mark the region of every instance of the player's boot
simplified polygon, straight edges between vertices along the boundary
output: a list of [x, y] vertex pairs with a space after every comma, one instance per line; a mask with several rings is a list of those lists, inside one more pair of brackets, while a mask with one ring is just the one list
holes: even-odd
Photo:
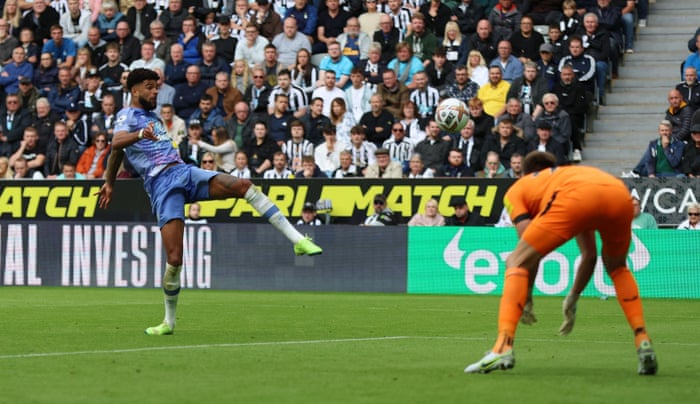
[[512, 369], [515, 365], [515, 360], [512, 348], [507, 351], [499, 354], [489, 351], [481, 360], [466, 367], [464, 371], [466, 373], [488, 373], [494, 370], [502, 369], [503, 370]]
[[322, 248], [312, 242], [311, 238], [306, 236], [294, 245], [294, 250], [295, 254], [299, 256], [302, 255], [306, 255], [310, 256], [319, 255], [323, 252]]
[[169, 335], [173, 334], [173, 329], [164, 322], [156, 326], [150, 327], [145, 330], [144, 329], [145, 334], [150, 335]]
[[532, 300], [528, 300], [525, 305], [520, 319], [520, 323], [527, 325], [531, 325], [537, 322], [537, 319], [534, 312], [533, 304]]
[[567, 295], [562, 304], [562, 309], [564, 320], [559, 330], [560, 335], [568, 335], [573, 329], [576, 317], [577, 303], [577, 298], [571, 295]]
[[641, 375], [656, 375], [658, 368], [658, 366], [655, 353], [651, 345], [650, 341], [646, 340], [641, 342], [638, 352], [639, 361], [638, 372]]

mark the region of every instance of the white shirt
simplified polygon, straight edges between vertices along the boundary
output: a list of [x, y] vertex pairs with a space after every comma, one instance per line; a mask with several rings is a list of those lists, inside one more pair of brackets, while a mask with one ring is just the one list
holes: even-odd
[[699, 223], [694, 226], [691, 225], [688, 218], [678, 225], [677, 229], [690, 230], [700, 230], [700, 223]]

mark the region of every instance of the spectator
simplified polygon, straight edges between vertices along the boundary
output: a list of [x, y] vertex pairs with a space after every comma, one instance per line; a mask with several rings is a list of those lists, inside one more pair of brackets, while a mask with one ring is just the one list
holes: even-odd
[[563, 40], [565, 41], [574, 35], [581, 28], [583, 24], [581, 16], [577, 11], [577, 4], [575, 0], [564, 0], [562, 4], [562, 15], [559, 20], [558, 25]]
[[415, 146], [426, 137], [425, 131], [422, 129], [422, 125], [418, 118], [418, 109], [414, 102], [410, 101], [403, 105], [402, 109], [401, 120], [399, 121], [404, 129], [405, 138]]
[[[410, 10], [402, 5], [402, 1], [398, 0], [387, 0], [388, 11], [386, 8], [384, 11], [390, 18], [394, 27], [400, 32], [401, 38], [405, 38], [412, 33], [411, 18], [412, 14]], [[381, 27], [381, 20], [380, 25]]]
[[300, 219], [296, 222], [296, 226], [319, 226], [323, 225], [322, 221], [317, 218], [317, 213], [316, 206], [311, 202], [305, 202], [302, 208], [302, 214]]
[[36, 117], [33, 119], [32, 126], [37, 128], [41, 144], [47, 145], [54, 136], [54, 124], [62, 118], [57, 112], [51, 110], [51, 105], [47, 98], [41, 97], [36, 102]]
[[[313, 42], [312, 53], [322, 53], [326, 51], [328, 46], [333, 42], [338, 41], [338, 37], [343, 33], [347, 23], [351, 21], [351, 14], [341, 8], [338, 0], [325, 0], [325, 9], [322, 7], [319, 8], [318, 21], [316, 31], [316, 35], [318, 40]], [[359, 24], [355, 18], [356, 27], [359, 31]]]
[[436, 176], [441, 177], [450, 177], [455, 178], [470, 177], [474, 177], [475, 173], [473, 169], [468, 166], [464, 161], [464, 157], [460, 149], [452, 149], [448, 152], [447, 163], [442, 166]]
[[[605, 105], [604, 97], [605, 87], [609, 66], [607, 61], [611, 58], [613, 66], [612, 73], [613, 79], [617, 77], [617, 52], [610, 49], [610, 44], [609, 33], [599, 27], [598, 16], [593, 13], [588, 13], [584, 15], [584, 32], [582, 35], [582, 43], [586, 54], [592, 56], [595, 60], [595, 72], [598, 89], [597, 95], [600, 100], [601, 105]], [[610, 0], [601, 0], [605, 2]]]
[[[416, 85], [413, 80], [415, 75], [419, 72], [424, 71], [424, 67], [421, 61], [417, 56], [413, 55], [411, 45], [407, 42], [402, 42], [396, 45], [396, 57], [389, 62], [387, 66], [387, 70], [383, 74], [383, 80], [386, 87], [386, 79], [384, 76], [387, 72], [393, 72], [398, 84], [405, 87], [407, 91], [415, 89]], [[381, 84], [376, 91], [380, 92], [382, 88]], [[397, 107], [400, 112], [400, 104]]]
[[113, 137], [116, 120], [116, 101], [114, 95], [110, 93], [104, 95], [100, 104], [101, 111], [96, 114], [92, 121], [91, 134], [94, 135], [103, 131], [108, 137], [108, 142]]
[[253, 82], [246, 90], [243, 99], [250, 105], [251, 113], [258, 119], [265, 119], [268, 112], [268, 105], [271, 88], [265, 79], [265, 72], [263, 68], [259, 67], [255, 67], [252, 71]]
[[170, 38], [174, 39], [177, 38], [180, 33], [184, 18], [188, 16], [188, 11], [182, 8], [182, 0], [169, 0], [167, 9], [161, 12], [158, 18], [164, 25], [166, 35]]
[[365, 129], [363, 126], [357, 125], [350, 130], [350, 141], [346, 149], [352, 153], [352, 160], [358, 174], [364, 175], [365, 170], [369, 165], [374, 164], [376, 160], [375, 155], [377, 148], [374, 143], [367, 141]]
[[289, 97], [283, 94], [279, 93], [274, 97], [274, 108], [272, 113], [268, 117], [268, 136], [280, 146], [289, 138], [289, 124], [293, 117], [292, 113], [289, 110]]
[[336, 98], [331, 101], [330, 123], [336, 128], [336, 132], [341, 140], [348, 143], [349, 139], [350, 129], [355, 126], [356, 122], [352, 114], [347, 110], [344, 98]]
[[19, 44], [25, 51], [25, 60], [35, 67], [38, 65], [40, 59], [41, 49], [34, 41], [34, 34], [29, 28], [25, 28], [20, 31], [19, 40]]
[[510, 158], [514, 153], [518, 153], [524, 155], [526, 151], [526, 144], [522, 139], [514, 134], [513, 122], [508, 118], [504, 118], [499, 121], [496, 128], [496, 136], [487, 136], [481, 151], [481, 161], [484, 166], [488, 157], [488, 152], [492, 151], [498, 153], [502, 165], [507, 168], [510, 164]]
[[253, 176], [258, 177], [262, 176], [265, 171], [272, 167], [272, 161], [274, 153], [280, 150], [279, 145], [268, 137], [267, 125], [261, 121], [255, 123], [253, 130], [254, 137], [244, 146], [244, 150], [249, 158], [248, 166]]
[[[105, 54], [106, 62], [98, 68], [98, 73], [102, 81], [103, 85], [102, 87], [104, 91], [114, 93], [122, 90], [121, 77], [123, 73], [129, 71], [129, 67], [120, 61], [120, 54], [119, 45], [113, 42], [106, 45], [105, 50]], [[46, 54], [42, 54], [42, 64]]]
[[432, 119], [430, 119], [426, 127], [426, 138], [415, 146], [415, 151], [420, 154], [426, 167], [431, 170], [436, 174], [445, 162], [447, 157], [450, 146], [450, 142], [447, 142], [440, 137], [440, 129], [437, 123]]
[[419, 153], [414, 153], [411, 158], [409, 162], [409, 171], [406, 177], [410, 179], [423, 178], [434, 178], [433, 171], [425, 168], [421, 157]]
[[[100, 66], [106, 63], [105, 53], [107, 42], [101, 38], [99, 28], [95, 26], [88, 29], [87, 36], [87, 42], [84, 47], [89, 48], [91, 55], [91, 59], [96, 66]], [[33, 32], [28, 29], [26, 30], [31, 33], [32, 39], [33, 42]]]
[[459, 66], [455, 68], [454, 77], [454, 82], [446, 86], [442, 93], [445, 98], [456, 98], [462, 101], [466, 104], [471, 99], [477, 95], [479, 91], [479, 85], [470, 79], [467, 66]]
[[282, 32], [282, 22], [280, 16], [275, 12], [271, 8], [269, 0], [257, 0], [257, 10], [251, 16], [249, 26], [256, 26], [261, 35], [268, 41], [270, 41], [277, 35]]
[[522, 76], [515, 79], [511, 85], [507, 95], [507, 99], [515, 98], [520, 101], [523, 111], [529, 115], [535, 117], [539, 116], [542, 110], [542, 97], [547, 91], [547, 86], [544, 80], [539, 77], [536, 63], [530, 61], [526, 63]]
[[146, 0], [133, 0], [133, 6], [129, 7], [126, 14], [126, 20], [128, 23], [131, 31], [138, 40], [141, 41], [151, 36], [150, 29], [151, 23], [157, 19], [157, 14], [153, 4], [149, 4]]
[[9, 165], [9, 161], [8, 157], [4, 156], [0, 156], [0, 180], [3, 180], [12, 179], [14, 175], [14, 172]]
[[688, 141], [690, 132], [691, 121], [693, 113], [692, 109], [688, 105], [683, 99], [680, 91], [674, 89], [668, 92], [668, 96], [669, 108], [666, 110], [665, 119], [671, 122], [673, 138], [682, 141]]
[[63, 37], [63, 28], [57, 24], [51, 27], [50, 31], [51, 35], [51, 39], [44, 43], [42, 53], [51, 53], [59, 68], [64, 67], [72, 67], [76, 56], [76, 45], [71, 39]]
[[361, 68], [355, 67], [351, 72], [350, 79], [352, 84], [349, 88], [345, 90], [345, 102], [354, 119], [355, 123], [361, 120], [363, 114], [370, 111], [370, 99], [373, 94], [373, 92], [369, 85], [364, 82], [364, 77]]
[[483, 103], [480, 98], [476, 97], [470, 99], [468, 105], [472, 120], [474, 121], [474, 135], [476, 139], [484, 140], [492, 133], [491, 131], [495, 124], [494, 117], [485, 112], [484, 109]]
[[116, 43], [119, 44], [121, 52], [121, 62], [128, 65], [140, 57], [140, 43], [130, 32], [128, 24], [124, 19], [116, 24]]
[[[385, 106], [383, 97], [378, 93], [370, 97], [370, 111], [365, 113], [360, 120], [359, 124], [363, 127], [368, 141], [372, 143], [377, 147], [381, 146], [385, 140], [389, 138], [391, 125], [396, 119]], [[394, 76], [392, 71], [388, 71], [384, 74]], [[341, 135], [339, 139], [343, 139]]]
[[386, 69], [386, 62], [382, 61], [381, 50], [381, 45], [377, 42], [375, 42], [370, 45], [368, 53], [368, 59], [361, 60], [356, 67], [360, 69], [364, 75], [364, 79], [369, 87], [375, 92], [377, 87], [382, 81], [382, 77], [383, 73]]
[[286, 68], [279, 71], [277, 78], [278, 84], [271, 90], [268, 102], [268, 113], [271, 114], [274, 112], [274, 100], [278, 94], [286, 95], [289, 102], [289, 112], [291, 112], [296, 119], [300, 118], [306, 114], [308, 105], [306, 94], [301, 88], [294, 86], [291, 82], [291, 72]]
[[76, 53], [76, 59], [71, 69], [73, 78], [83, 91], [87, 86], [86, 82], [89, 74], [98, 79], [93, 83], [95, 88], [99, 88], [100, 84], [100, 76], [96, 66], [92, 63], [90, 51], [86, 48], [79, 48]]
[[43, 1], [33, 1], [31, 4], [31, 10], [25, 13], [20, 24], [20, 29], [28, 28], [35, 33], [34, 37], [38, 44], [44, 44], [50, 37], [50, 28], [60, 22], [60, 17], [57, 11], [53, 8], [47, 5], [47, 3]]
[[9, 166], [14, 167], [16, 161], [21, 158], [27, 162], [27, 168], [30, 172], [37, 171], [41, 172], [43, 177], [43, 171], [46, 155], [46, 148], [45, 144], [40, 143], [38, 132], [35, 128], [31, 126], [24, 127], [23, 138], [20, 143], [19, 148], [9, 157]]
[[156, 98], [156, 107], [154, 110], [156, 114], [160, 114], [161, 106], [167, 104], [172, 104], [175, 97], [175, 88], [166, 83], [165, 82], [165, 73], [160, 69], [157, 68], [153, 69], [159, 76], [157, 83], [158, 89], [158, 94]]
[[361, 173], [353, 163], [353, 159], [351, 151], [344, 150], [339, 153], [339, 166], [332, 174], [331, 178], [345, 178], [360, 177]]
[[408, 167], [409, 159], [413, 153], [414, 145], [411, 141], [405, 138], [405, 130], [401, 122], [394, 122], [391, 129], [392, 136], [383, 143], [382, 148], [387, 150], [392, 161], [399, 163], [405, 171]]
[[485, 162], [483, 166], [483, 170], [478, 172], [476, 176], [480, 178], [505, 178], [506, 170], [497, 152], [493, 151], [489, 151], [486, 158]]
[[[405, 41], [407, 45], [406, 49], [410, 57], [414, 57], [421, 62], [423, 66], [427, 65], [440, 42], [435, 34], [435, 30], [429, 28], [426, 23], [430, 18], [430, 14], [424, 14], [420, 12], [414, 13], [411, 20], [412, 32], [406, 36]], [[406, 62], [409, 57], [402, 57], [401, 52], [402, 50], [397, 43], [396, 52], [397, 58], [402, 62]], [[435, 2], [425, 3], [426, 7], [436, 3], [440, 8], [436, 11], [439, 13], [447, 7], [438, 1]], [[439, 27], [441, 34], [445, 28], [447, 21]], [[409, 79], [405, 84], [410, 86], [410, 74]], [[451, 12], [447, 9], [448, 19]], [[418, 70], [411, 69], [411, 73]], [[399, 71], [400, 78], [402, 68]], [[438, 18], [443, 18], [439, 14]], [[391, 63], [389, 63], [389, 68], [391, 68]], [[415, 63], [412, 59], [411, 64]]]
[[683, 151], [682, 168], [682, 172], [687, 176], [692, 178], [700, 176], [700, 124], [694, 124], [691, 128], [691, 140], [685, 146]]
[[[374, 198], [373, 203], [374, 213], [366, 218], [363, 224], [365, 226], [388, 226], [397, 224], [396, 219], [392, 210], [388, 208], [386, 198], [383, 194], [377, 194]], [[389, 0], [393, 2], [397, 0]]]
[[[186, 217], [184, 222], [186, 225], [199, 224], [206, 224], [208, 219], [202, 218], [200, 213], [201, 211], [201, 206], [198, 202], [194, 202], [189, 205], [187, 217]], [[140, 0], [143, 1], [145, 0]]]
[[229, 138], [225, 128], [222, 126], [213, 127], [213, 145], [208, 143], [201, 139], [196, 142], [202, 150], [212, 153], [215, 161], [215, 166], [216, 170], [227, 173], [231, 172], [235, 167], [235, 154], [238, 150], [235, 142]]
[[345, 144], [337, 141], [335, 129], [333, 126], [323, 127], [323, 135], [326, 141], [315, 147], [314, 154], [314, 159], [320, 170], [324, 172], [328, 177], [333, 178], [333, 174], [340, 166], [340, 153], [348, 146]]
[[[485, 19], [478, 22], [476, 32], [469, 38], [468, 49], [479, 51], [485, 60], [490, 61], [498, 56], [497, 49], [500, 37], [492, 32], [492, 25]], [[459, 64], [463, 64], [461, 58]]]
[[483, 7], [475, 0], [462, 0], [453, 10], [454, 15], [451, 19], [457, 22], [462, 34], [465, 36], [470, 35], [476, 32], [477, 23], [481, 20], [485, 18], [485, 13]]
[[[395, 56], [396, 50], [396, 44], [402, 41], [404, 37], [403, 32], [398, 28], [394, 26], [392, 16], [383, 13], [380, 17], [379, 28], [372, 37], [375, 44], [379, 44], [381, 47], [381, 61], [385, 64], [389, 62]], [[395, 0], [395, 4], [399, 4], [399, 2]]]
[[140, 52], [141, 58], [133, 61], [129, 66], [129, 70], [132, 71], [138, 68], [145, 68], [153, 70], [158, 69], [165, 70], [165, 62], [159, 58], [155, 57], [155, 47], [153, 42], [151, 39], [147, 39], [142, 42]]
[[302, 49], [309, 51], [311, 50], [311, 45], [307, 37], [303, 34], [298, 32], [296, 19], [292, 17], [284, 19], [284, 28], [283, 32], [276, 35], [272, 41], [272, 43], [279, 51], [279, 60], [282, 65], [291, 69], [295, 65], [298, 52]]
[[193, 65], [198, 65], [202, 59], [201, 54], [201, 48], [204, 41], [204, 38], [200, 31], [197, 30], [197, 22], [195, 18], [191, 16], [188, 16], [183, 19], [182, 24], [181, 31], [177, 37], [177, 43], [181, 45], [183, 48], [184, 61], [188, 64]]
[[409, 226], [445, 226], [445, 218], [438, 213], [438, 203], [436, 199], [431, 199], [426, 202], [425, 207], [425, 213], [423, 214], [417, 213], [411, 218], [407, 224]]
[[544, 79], [546, 84], [547, 90], [551, 92], [558, 78], [558, 65], [555, 61], [553, 53], [554, 48], [550, 43], [545, 43], [540, 46], [540, 58], [537, 62], [538, 73], [542, 79]]
[[29, 112], [20, 105], [20, 100], [18, 94], [9, 94], [5, 96], [5, 106], [0, 109], [0, 156], [10, 157], [17, 149], [20, 145], [20, 141], [23, 136], [25, 128], [31, 124], [32, 118]]
[[[163, 104], [160, 113], [166, 132], [177, 148], [185, 137], [186, 125], [185, 121], [175, 114], [172, 104]], [[103, 107], [104, 105], [104, 99], [103, 101]]]
[[[294, 0], [294, 6], [286, 9], [286, 14], [282, 17], [286, 18], [293, 16], [297, 22], [297, 26], [299, 31], [306, 35], [310, 42], [316, 40], [315, 38], [317, 30], [318, 10], [314, 5], [308, 4], [308, 0]], [[263, 0], [264, 2], [268, 0]]]
[[242, 101], [243, 97], [240, 91], [236, 88], [230, 85], [229, 75], [226, 71], [221, 71], [216, 73], [214, 86], [207, 89], [206, 93], [212, 97], [212, 102], [218, 114], [224, 118], [224, 120], [230, 119], [234, 113], [236, 104]]
[[365, 0], [364, 3], [366, 11], [358, 16], [358, 21], [360, 25], [362, 32], [366, 34], [368, 38], [372, 41], [372, 38], [377, 31], [380, 30], [380, 25], [381, 17], [384, 13], [378, 11], [378, 0]]
[[506, 113], [498, 117], [498, 121], [507, 118], [513, 122], [514, 130], [516, 131], [516, 135], [526, 141], [536, 138], [535, 127], [532, 116], [522, 111], [522, 104], [517, 98], [510, 98], [507, 103], [506, 109]]
[[506, 172], [506, 178], [512, 178], [516, 179], [522, 177], [523, 174], [522, 165], [523, 156], [519, 153], [515, 153], [511, 155], [510, 162], [510, 168]]
[[660, 123], [658, 130], [659, 138], [651, 141], [648, 146], [645, 155], [649, 157], [646, 163], [646, 170], [647, 174], [650, 178], [659, 177], [674, 177], [683, 176], [681, 164], [685, 143], [677, 139], [672, 136], [672, 124], [665, 120]]
[[33, 86], [32, 80], [26, 77], [22, 77], [19, 81], [19, 90], [17, 94], [19, 95], [21, 103], [30, 113], [32, 117], [36, 117], [36, 104], [37, 100], [41, 97], [38, 90]]
[[273, 157], [273, 161], [272, 168], [264, 172], [263, 178], [268, 179], [283, 179], [294, 178], [294, 173], [287, 168], [288, 164], [288, 160], [286, 154], [282, 151], [274, 153]]
[[676, 89], [680, 92], [683, 99], [688, 105], [693, 112], [697, 111], [700, 107], [700, 84], [697, 79], [697, 70], [693, 67], [685, 67], [684, 72], [684, 76], [685, 80], [677, 85], [676, 84]]
[[483, 103], [484, 112], [492, 116], [500, 116], [505, 112], [506, 106], [506, 100], [507, 94], [510, 88], [510, 84], [503, 79], [502, 71], [500, 65], [491, 65], [489, 68], [489, 83], [479, 89], [478, 93], [478, 97]]
[[552, 93], [558, 96], [561, 108], [568, 113], [571, 121], [571, 131], [572, 149], [581, 151], [585, 135], [585, 117], [590, 105], [590, 100], [591, 96], [580, 83], [575, 80], [575, 74], [573, 68], [569, 65], [565, 65], [561, 70], [560, 79], [554, 87]]
[[91, 142], [90, 133], [90, 125], [88, 122], [88, 117], [81, 110], [79, 103], [73, 102], [66, 107], [65, 116], [65, 122], [69, 132], [69, 134], [78, 145], [80, 153], [81, 153], [88, 147]]
[[488, 73], [488, 69], [484, 58], [478, 50], [471, 50], [468, 54], [466, 65], [468, 71], [468, 75], [470, 79], [474, 82], [480, 87], [486, 84], [488, 81], [489, 74]]
[[364, 174], [365, 178], [402, 178], [403, 169], [401, 163], [392, 160], [389, 153], [389, 150], [384, 148], [379, 148], [374, 152], [375, 156], [375, 163], [368, 165]]
[[[571, 66], [579, 83], [585, 86], [586, 89], [592, 93], [594, 92], [595, 88], [594, 80], [597, 67], [596, 61], [592, 55], [584, 54], [583, 41], [579, 36], [575, 36], [570, 39], [569, 46], [569, 55], [561, 59], [558, 69], [560, 73], [567, 65]], [[602, 97], [604, 91], [599, 88], [598, 97]]]
[[2, 9], [2, 17], [8, 24], [8, 33], [17, 38], [20, 31], [20, 25], [22, 17], [22, 12], [18, 5], [18, 0], [6, 0]]
[[[555, 94], [547, 93], [543, 97], [544, 112], [537, 118], [536, 123], [542, 120], [549, 121], [552, 132], [552, 138], [556, 141], [562, 144], [567, 155], [568, 155], [571, 145], [571, 134], [572, 132], [571, 121], [568, 113], [559, 107], [559, 99]], [[578, 163], [582, 158], [581, 154], [574, 151], [571, 160]]]
[[295, 172], [295, 178], [303, 179], [316, 178], [327, 178], [325, 175], [318, 167], [315, 163], [313, 156], [304, 156], [302, 159], [302, 170]]
[[36, 170], [32, 172], [28, 169], [26, 160], [20, 157], [15, 163], [14, 170], [13, 179], [41, 179], [45, 178], [40, 171]]
[[304, 156], [314, 156], [314, 145], [304, 137], [304, 127], [301, 121], [294, 119], [289, 124], [290, 138], [283, 143], [282, 142], [281, 149], [286, 157], [286, 161], [292, 173], [302, 170], [301, 162]]
[[512, 55], [512, 47], [509, 41], [503, 40], [498, 43], [498, 57], [493, 59], [490, 64], [490, 66], [498, 65], [501, 69], [502, 79], [510, 83], [515, 79], [522, 76], [523, 72], [523, 64], [516, 57]]
[[[462, 36], [460, 29], [457, 23], [453, 21], [447, 23], [444, 29], [444, 38], [441, 44], [445, 52], [446, 61], [454, 65], [458, 63], [461, 54], [465, 53], [467, 50], [467, 44], [466, 37]], [[433, 53], [430, 57], [436, 53], [434, 51]]]
[[[384, 103], [384, 107], [395, 119], [399, 119], [401, 114], [401, 108], [409, 99], [409, 90], [397, 77], [397, 73], [390, 68], [383, 72], [383, 83], [377, 87], [376, 94], [381, 96]], [[407, 51], [407, 50], [404, 46], [404, 50]], [[397, 45], [398, 48], [401, 45]]]
[[121, 21], [125, 21], [125, 16], [119, 11], [116, 4], [113, 1], [110, 0], [102, 2], [100, 9], [101, 11], [95, 21], [94, 19], [94, 24], [99, 30], [101, 38], [107, 42], [111, 42], [115, 40], [117, 34], [116, 33], [117, 24]]
[[342, 53], [350, 59], [354, 66], [358, 66], [360, 61], [368, 59], [370, 46], [372, 41], [367, 34], [360, 30], [360, 24], [358, 19], [354, 17], [347, 20], [345, 32], [338, 35], [337, 40], [341, 47]]
[[342, 89], [336, 86], [336, 73], [332, 71], [324, 71], [320, 73], [323, 80], [323, 86], [316, 88], [312, 94], [312, 98], [321, 98], [323, 101], [323, 115], [330, 117], [331, 101], [336, 98], [343, 98], [345, 94]]
[[[67, 0], [68, 12], [60, 16], [60, 24], [64, 29], [64, 37], [73, 41], [78, 48], [82, 48], [88, 41], [87, 35], [92, 24], [91, 14], [89, 9], [80, 9], [80, 0]], [[145, 4], [145, 0], [135, 0], [144, 4]]]
[[488, 14], [488, 19], [496, 35], [502, 38], [509, 38], [520, 25], [522, 14], [512, 0], [499, 0], [497, 5], [494, 6]]
[[[251, 10], [249, 2], [246, 0], [236, 0], [234, 6], [234, 10], [229, 19], [230, 28], [232, 36], [236, 38], [240, 41], [245, 39], [245, 28], [251, 24], [253, 15], [252, 16], [253, 11]], [[283, 12], [277, 12], [281, 16], [285, 13]], [[228, 12], [223, 14], [227, 17]], [[275, 4], [279, 6], [279, 3]]]
[[294, 65], [290, 69], [292, 83], [296, 86], [304, 91], [309, 100], [319, 79], [319, 68], [311, 63], [311, 53], [307, 49], [301, 48], [297, 53]]
[[472, 172], [476, 172], [481, 169], [480, 152], [483, 145], [483, 140], [474, 137], [474, 133], [475, 125], [474, 121], [470, 119], [463, 129], [460, 132], [460, 136], [452, 140], [451, 150], [460, 150], [463, 157], [463, 160], [466, 166], [472, 170]]
[[639, 198], [633, 196], [632, 199], [634, 216], [631, 225], [633, 229], [657, 229], [658, 227], [657, 223], [655, 219], [650, 213], [642, 212], [641, 205]]
[[189, 117], [188, 121], [195, 119], [201, 123], [203, 131], [202, 136], [204, 140], [212, 139], [213, 128], [218, 127], [224, 127], [224, 119], [215, 107], [213, 101], [213, 97], [206, 93], [201, 96], [199, 103], [199, 107], [193, 111], [193, 112]]
[[[354, 66], [351, 60], [342, 54], [340, 44], [336, 41], [332, 41], [328, 46], [328, 55], [323, 58], [319, 64], [319, 68], [322, 78], [324, 78], [324, 73], [329, 72], [333, 72], [335, 76], [335, 86], [342, 90], [343, 89], [350, 85], [349, 78], [351, 71]], [[325, 79], [323, 83], [319, 82], [317, 86], [325, 85]]]
[[185, 118], [191, 117], [195, 111], [208, 87], [200, 81], [200, 71], [198, 66], [194, 65], [187, 66], [186, 75], [186, 83], [179, 84], [175, 86], [175, 96], [173, 102], [176, 112], [180, 117]]
[[[324, 138], [322, 131], [326, 128], [332, 126], [328, 117], [323, 114], [324, 100], [319, 97], [312, 99], [307, 114], [300, 119], [304, 125], [305, 129], [304, 130], [307, 140], [311, 141], [314, 145], [318, 145], [322, 143]], [[341, 143], [347, 143], [347, 141], [341, 141]]]
[[445, 219], [445, 225], [450, 226], [482, 226], [483, 224], [481, 217], [476, 214], [471, 212], [465, 198], [462, 196], [454, 196], [449, 205], [454, 208], [454, 215]]
[[67, 162], [76, 165], [80, 155], [79, 146], [69, 134], [69, 130], [65, 123], [61, 121], [55, 123], [54, 128], [54, 139], [48, 144], [44, 170], [47, 178], [51, 179], [55, 179], [58, 174], [62, 173], [63, 165]]
[[218, 23], [219, 31], [218, 36], [211, 40], [215, 47], [217, 55], [224, 60], [227, 65], [233, 65], [235, 58], [235, 52], [239, 39], [231, 35], [231, 19], [225, 15], [219, 16]]
[[241, 178], [250, 179], [251, 177], [251, 171], [248, 166], [248, 157], [244, 151], [238, 151], [235, 156], [235, 168], [229, 174], [237, 178]]
[[512, 54], [524, 65], [528, 62], [537, 62], [540, 58], [539, 49], [541, 45], [545, 43], [544, 38], [540, 33], [534, 30], [532, 18], [528, 16], [523, 16], [520, 22], [520, 29], [515, 31], [509, 38], [512, 48]]
[[17, 46], [12, 52], [12, 61], [4, 66], [0, 75], [0, 86], [4, 91], [5, 94], [13, 94], [18, 92], [20, 79], [23, 79], [31, 81], [33, 78], [33, 68], [31, 64], [25, 60], [25, 50], [21, 47]]
[[252, 72], [246, 61], [241, 59], [238, 59], [233, 62], [233, 67], [230, 78], [231, 82], [231, 86], [237, 89], [242, 93], [246, 92], [245, 91], [252, 82]]
[[98, 133], [94, 138], [93, 144], [82, 153], [75, 168], [78, 173], [89, 179], [98, 179], [103, 177], [106, 162], [105, 158], [110, 154], [110, 146], [108, 143], [108, 137], [106, 133]]
[[677, 229], [690, 230], [700, 230], [700, 204], [696, 203], [692, 203], [688, 206], [687, 211], [688, 219], [686, 219], [678, 225]]
[[526, 154], [535, 151], [548, 152], [554, 155], [556, 159], [557, 165], [565, 165], [569, 163], [567, 151], [564, 149], [564, 145], [552, 139], [552, 127], [549, 121], [543, 120], [537, 121], [537, 137], [528, 141], [526, 148]]
[[202, 125], [198, 120], [193, 119], [188, 122], [188, 128], [187, 137], [183, 138], [178, 147], [181, 159], [187, 164], [190, 164], [196, 166], [200, 166], [205, 150], [199, 147], [199, 142], [202, 138]]

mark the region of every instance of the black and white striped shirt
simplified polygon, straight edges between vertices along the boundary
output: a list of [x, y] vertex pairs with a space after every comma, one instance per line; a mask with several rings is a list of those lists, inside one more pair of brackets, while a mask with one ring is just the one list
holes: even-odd
[[303, 156], [314, 156], [314, 147], [313, 143], [306, 139], [303, 139], [301, 143], [296, 143], [291, 139], [285, 142], [282, 146], [282, 152], [286, 154], [289, 167], [296, 170], [301, 170], [301, 161]]
[[289, 169], [285, 168], [281, 171], [278, 172], [276, 169], [272, 168], [273, 169], [266, 170], [263, 175], [264, 180], [265, 179], [285, 179], [289, 178], [294, 175], [293, 174]]
[[294, 85], [290, 85], [289, 89], [286, 92], [278, 85], [271, 90], [268, 103], [268, 106], [273, 107], [275, 103], [274, 101], [277, 94], [286, 94], [289, 98], [289, 111], [293, 113], [307, 107], [308, 103], [306, 93], [300, 88]]
[[396, 27], [405, 36], [407, 32], [408, 27], [411, 23], [411, 13], [409, 9], [401, 7], [396, 14], [390, 11], [387, 14], [392, 18], [394, 27]]
[[376, 162], [375, 155], [376, 147], [374, 144], [367, 141], [365, 141], [357, 148], [353, 145], [351, 145], [346, 149], [352, 153], [352, 159], [353, 163], [358, 169], [362, 169]]
[[404, 138], [404, 139], [397, 143], [392, 136], [383, 143], [382, 147], [389, 150], [389, 154], [392, 160], [402, 163], [409, 161], [413, 153], [414, 145], [408, 140]]
[[424, 90], [416, 89], [411, 92], [409, 99], [417, 106], [419, 115], [424, 118], [431, 117], [434, 113], [440, 99], [439, 91], [435, 88], [431, 86], [427, 86]]

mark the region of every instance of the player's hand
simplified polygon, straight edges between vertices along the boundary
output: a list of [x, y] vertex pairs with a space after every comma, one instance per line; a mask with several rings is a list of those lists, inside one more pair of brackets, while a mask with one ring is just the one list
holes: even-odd
[[105, 182], [100, 189], [95, 195], [99, 195], [99, 200], [98, 200], [100, 208], [106, 209], [111, 201], [112, 190], [112, 186]]
[[149, 140], [154, 141], [158, 140], [154, 133], [154, 124], [155, 123], [151, 122], [144, 128], [143, 129], [143, 138]]
[[579, 296], [574, 294], [567, 295], [562, 304], [562, 309], [564, 320], [561, 325], [559, 331], [560, 335], [566, 336], [572, 331], [574, 326], [576, 314], [577, 307], [577, 303]]

